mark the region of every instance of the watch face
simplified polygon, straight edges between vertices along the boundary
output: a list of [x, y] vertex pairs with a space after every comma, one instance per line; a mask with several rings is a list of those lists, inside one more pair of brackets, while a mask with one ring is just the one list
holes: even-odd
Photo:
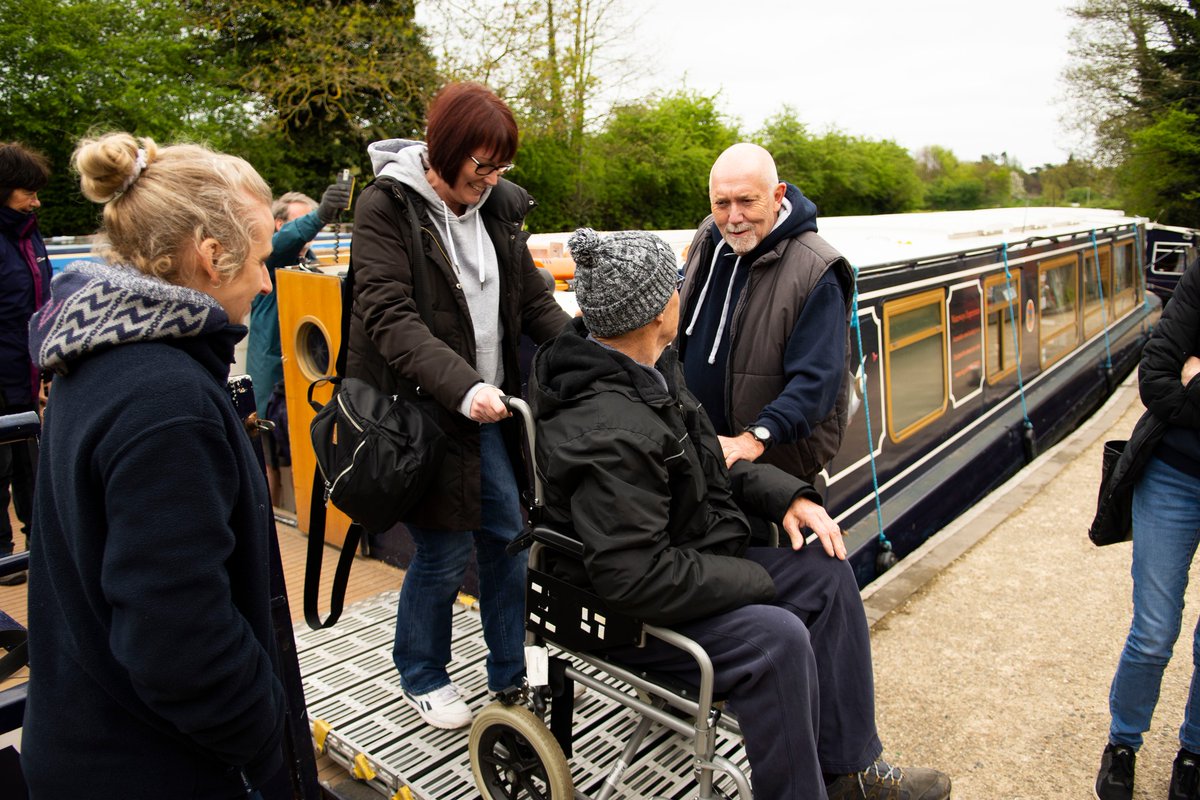
[[754, 426], [748, 429], [754, 438], [763, 443], [766, 443], [770, 438], [770, 431], [764, 426]]

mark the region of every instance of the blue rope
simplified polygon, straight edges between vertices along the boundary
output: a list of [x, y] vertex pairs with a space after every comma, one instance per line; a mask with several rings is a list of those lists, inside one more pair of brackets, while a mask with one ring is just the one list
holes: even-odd
[[[1147, 264], [1144, 247], [1142, 240], [1142, 229], [1135, 223], [1134, 227], [1136, 248], [1135, 262], [1139, 277], [1138, 282], [1142, 284], [1142, 299], [1144, 310], [1149, 310], [1149, 300], [1147, 296], [1145, 282], [1145, 275]], [[1147, 322], [1147, 318], [1144, 314], [1142, 318], [1142, 329], [1145, 333]]]
[[1008, 297], [1008, 307], [1012, 334], [1017, 377], [1024, 424], [1026, 428], [1032, 428], [1032, 423], [1029, 417], [1023, 383], [1021, 364], [1021, 354], [1018, 339], [1018, 328], [1015, 318], [1014, 303], [1013, 299], [1015, 294], [1012, 288], [1012, 277], [1008, 257], [1008, 243], [1004, 243], [1001, 249], [1006, 279], [1006, 285]]
[[852, 310], [851, 325], [855, 332], [860, 357], [859, 364], [860, 381], [859, 388], [862, 398], [866, 425], [868, 452], [870, 460], [872, 480], [880, 546], [889, 551], [892, 547], [884, 532], [878, 476], [874, 453], [874, 443], [869, 406], [869, 395], [866, 389], [866, 361], [862, 343], [861, 327], [859, 323], [858, 286], [858, 267], [852, 267], [854, 278], [854, 288], [852, 298]]
[[1110, 370], [1112, 366], [1107, 316], [1099, 258], [1096, 231], [1092, 228], [1091, 239], [1097, 283], [1097, 288], [1101, 305], [1102, 318], [1106, 355], [1105, 367]]

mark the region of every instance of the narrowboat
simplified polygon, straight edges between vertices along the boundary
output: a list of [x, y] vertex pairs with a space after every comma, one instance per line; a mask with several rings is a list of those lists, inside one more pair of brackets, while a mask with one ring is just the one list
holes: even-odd
[[[851, 344], [857, 402], [840, 451], [821, 476], [828, 509], [847, 533], [859, 584], [865, 585], [1070, 431], [1102, 402], [1135, 364], [1161, 302], [1146, 290], [1147, 221], [1107, 209], [1029, 208], [821, 218], [819, 233], [848, 258], [858, 279]], [[330, 281], [326, 317], [336, 313], [335, 263], [321, 276], [280, 271], [281, 314], [292, 441], [305, 441], [310, 413], [303, 395], [309, 381], [322, 374], [336, 348], [337, 319], [317, 319], [302, 309], [315, 298], [291, 284], [313, 279]], [[556, 278], [560, 303], [573, 312], [573, 266], [563, 233], [531, 235], [529, 245], [536, 261]], [[400, 530], [371, 538], [372, 554], [403, 566], [409, 554], [406, 538]], [[297, 516], [304, 529], [310, 478], [301, 448], [293, 446]], [[660, 231], [684, 262], [694, 231]]]
[[1145, 220], [1106, 210], [1071, 208], [1008, 208], [991, 210], [823, 219], [820, 233], [849, 259], [857, 274], [856, 310], [851, 339], [861, 405], [855, 410], [840, 451], [824, 473], [828, 506], [847, 534], [859, 583], [865, 585], [1074, 428], [1103, 402], [1136, 362], [1161, 304], [1145, 291], [1143, 264]]

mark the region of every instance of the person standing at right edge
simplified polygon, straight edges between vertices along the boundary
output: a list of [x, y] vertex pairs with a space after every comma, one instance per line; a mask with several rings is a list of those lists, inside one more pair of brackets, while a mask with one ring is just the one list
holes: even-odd
[[[1147, 413], [1167, 426], [1134, 488], [1132, 510], [1133, 538], [1132, 566], [1133, 590], [1133, 619], [1110, 689], [1111, 725], [1094, 791], [1098, 800], [1129, 800], [1133, 794], [1135, 758], [1157, 703], [1162, 677], [1180, 632], [1189, 571], [1200, 539], [1200, 379], [1200, 264], [1196, 262], [1185, 272], [1144, 350], [1139, 367], [1139, 391]], [[1200, 799], [1200, 624], [1193, 635], [1193, 673], [1168, 795], [1169, 800]], [[1126, 448], [1138, 447], [1137, 430]]]
[[[28, 329], [30, 317], [48, 299], [51, 271], [45, 244], [39, 231], [36, 210], [41, 205], [37, 194], [48, 182], [50, 171], [48, 161], [39, 153], [14, 142], [0, 145], [0, 415], [38, 410], [42, 382], [39, 370], [34, 366], [28, 351]], [[10, 497], [24, 534], [28, 538], [31, 522], [34, 479], [32, 461], [26, 444], [0, 445], [0, 556], [12, 554], [15, 544], [9, 510]], [[28, 575], [23, 571], [0, 578], [0, 585], [24, 584]]]
[[[429, 108], [425, 143], [400, 139], [375, 142], [368, 147], [377, 180], [363, 191], [356, 208], [352, 262], [354, 296], [349, 329], [346, 375], [361, 378], [383, 392], [417, 400], [434, 413], [446, 437], [447, 453], [430, 489], [404, 521], [416, 546], [399, 598], [393, 657], [405, 698], [428, 724], [449, 730], [471, 724], [472, 711], [449, 675], [453, 605], [474, 547], [479, 569], [481, 619], [487, 648], [487, 686], [495, 693], [524, 681], [524, 592], [526, 553], [511, 557], [504, 550], [524, 527], [513, 460], [520, 458], [515, 432], [498, 423], [510, 416], [501, 397], [521, 393], [518, 344], [524, 331], [538, 344], [557, 334], [569, 321], [531, 259], [522, 222], [535, 203], [524, 189], [500, 177], [511, 169], [518, 145], [518, 130], [511, 111], [491, 90], [478, 83], [453, 83], [441, 89]], [[427, 292], [431, 320], [420, 315], [414, 285]], [[417, 218], [420, 241], [415, 241], [409, 209]], [[413, 278], [416, 264], [423, 264], [420, 281]]]

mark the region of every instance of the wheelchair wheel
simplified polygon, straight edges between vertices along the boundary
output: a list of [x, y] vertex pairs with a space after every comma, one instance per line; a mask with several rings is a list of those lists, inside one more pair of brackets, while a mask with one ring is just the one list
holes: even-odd
[[524, 706], [508, 706], [494, 702], [478, 714], [472, 726], [469, 743], [472, 769], [477, 788], [486, 800], [516, 800], [523, 797], [532, 800], [570, 800], [573, 796], [572, 778], [563, 752], [544, 722]]

